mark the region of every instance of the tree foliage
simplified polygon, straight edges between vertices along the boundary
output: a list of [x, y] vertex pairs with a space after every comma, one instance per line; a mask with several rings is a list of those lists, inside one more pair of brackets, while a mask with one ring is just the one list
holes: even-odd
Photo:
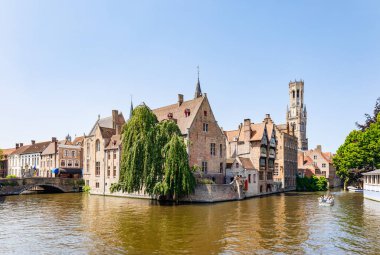
[[360, 124], [357, 122], [356, 121], [356, 126], [357, 126], [359, 130], [364, 131], [369, 128], [371, 124], [376, 122], [377, 120], [377, 116], [379, 115], [380, 111], [380, 97], [379, 97], [376, 102], [375, 105], [373, 112], [373, 115], [367, 114], [365, 114], [365, 117], [366, 119], [364, 124]]
[[[174, 161], [181, 167], [182, 174], [191, 173], [189, 168], [186, 150], [183, 139], [180, 137], [181, 133], [176, 123], [172, 121], [167, 121], [159, 122], [153, 112], [145, 105], [141, 105], [134, 109], [130, 120], [123, 126], [122, 139], [122, 151], [119, 182], [111, 186], [111, 191], [121, 191], [129, 193], [137, 192], [142, 190], [149, 195], [158, 194], [156, 195], [168, 194], [179, 195], [185, 193], [189, 190], [187, 186], [192, 184], [190, 178], [178, 179], [174, 179], [175, 183], [167, 187], [162, 184], [168, 183], [167, 176], [171, 178], [173, 169], [172, 165]], [[171, 189], [175, 186], [177, 188]]]
[[375, 122], [369, 124], [368, 128], [361, 130], [353, 130], [346, 138], [344, 144], [339, 147], [336, 154], [333, 159], [334, 164], [337, 169], [337, 173], [345, 182], [345, 186], [351, 181], [357, 178], [357, 174], [352, 172], [357, 170], [368, 171], [380, 167], [380, 114], [378, 114]]
[[0, 160], [2, 160], [4, 155], [3, 156], [3, 152], [1, 148], [0, 151]]
[[297, 186], [297, 191], [323, 191], [327, 190], [328, 184], [327, 180], [324, 176], [318, 177], [314, 175], [310, 177], [301, 177], [297, 176], [296, 182]]

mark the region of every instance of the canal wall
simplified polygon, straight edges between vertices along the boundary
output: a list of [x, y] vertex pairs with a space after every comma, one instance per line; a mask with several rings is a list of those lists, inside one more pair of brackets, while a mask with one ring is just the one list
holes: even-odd
[[202, 202], [206, 203], [219, 202], [226, 201], [241, 200], [245, 198], [245, 196], [240, 188], [234, 185], [226, 184], [198, 184], [195, 189], [194, 193], [180, 198], [180, 202]]

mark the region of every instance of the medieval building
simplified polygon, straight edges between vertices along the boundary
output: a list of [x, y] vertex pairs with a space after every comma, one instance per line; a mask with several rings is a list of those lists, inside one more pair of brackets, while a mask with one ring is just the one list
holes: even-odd
[[304, 81], [303, 80], [299, 81], [289, 82], [289, 103], [287, 111], [287, 116], [286, 120], [288, 125], [293, 129], [294, 127], [295, 135], [298, 139], [298, 149], [304, 151], [308, 150], [308, 142], [306, 130], [307, 124], [307, 114], [306, 105], [304, 105]]

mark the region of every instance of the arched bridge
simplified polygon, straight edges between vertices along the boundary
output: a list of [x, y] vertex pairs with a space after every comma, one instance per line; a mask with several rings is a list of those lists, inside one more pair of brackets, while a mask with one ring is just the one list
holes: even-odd
[[24, 178], [4, 179], [0, 179], [0, 195], [13, 195], [20, 194], [26, 191], [41, 190], [43, 189], [45, 192], [52, 193], [60, 193], [79, 192], [82, 185], [83, 187], [83, 179], [63, 178], [51, 178], [33, 177], [31, 178]]

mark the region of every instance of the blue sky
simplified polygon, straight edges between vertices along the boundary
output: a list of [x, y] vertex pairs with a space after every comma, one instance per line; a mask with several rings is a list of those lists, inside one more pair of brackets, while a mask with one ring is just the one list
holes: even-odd
[[202, 90], [207, 93], [219, 124], [226, 130], [235, 129], [244, 118], [250, 118], [255, 122], [261, 122], [266, 113], [270, 113], [276, 123], [284, 123], [288, 96], [288, 81], [302, 78], [305, 82], [305, 94], [309, 117], [307, 128], [310, 148], [321, 143], [326, 150], [335, 151], [347, 135], [355, 127], [354, 122], [364, 120], [363, 114], [371, 111], [380, 92], [380, 1], [205, 1], [10, 1], [2, 0], [0, 4], [0, 148], [12, 147], [17, 142], [30, 143], [31, 138], [41, 142], [55, 136], [62, 138], [69, 132], [72, 136], [89, 132], [98, 115], [109, 116], [112, 109], [119, 109], [128, 116], [131, 93], [135, 104], [145, 102], [151, 109], [176, 102], [178, 93], [183, 93], [186, 100], [193, 96], [197, 74], [196, 66], [199, 65]]

